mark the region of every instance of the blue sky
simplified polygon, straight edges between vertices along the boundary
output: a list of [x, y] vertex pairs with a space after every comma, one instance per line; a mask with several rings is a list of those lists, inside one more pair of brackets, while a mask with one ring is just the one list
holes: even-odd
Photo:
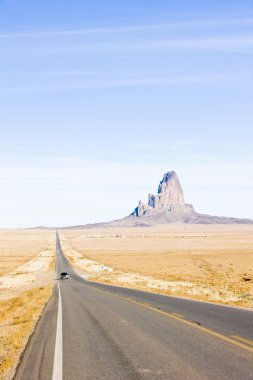
[[140, 199], [146, 201], [148, 192], [156, 192], [158, 183], [164, 172], [174, 170], [178, 173], [184, 190], [186, 201], [193, 204], [198, 211], [212, 214], [253, 218], [253, 111], [253, 1], [131, 1], [32, 1], [0, 0], [0, 95], [1, 101], [0, 124], [0, 174], [1, 178], [0, 201], [0, 227], [21, 227], [41, 225], [67, 225], [110, 220], [128, 215]]

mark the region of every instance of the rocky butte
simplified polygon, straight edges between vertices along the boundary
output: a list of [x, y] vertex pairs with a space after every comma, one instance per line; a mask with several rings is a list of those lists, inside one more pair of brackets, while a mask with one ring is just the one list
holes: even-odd
[[158, 192], [156, 195], [148, 194], [148, 204], [143, 204], [141, 200], [138, 206], [130, 216], [140, 218], [150, 218], [155, 217], [158, 219], [164, 219], [169, 222], [169, 221], [180, 220], [190, 216], [190, 215], [194, 214], [193, 206], [185, 203], [184, 198], [183, 191], [178, 177], [176, 173], [173, 171], [164, 174], [163, 178], [160, 183], [158, 188]]
[[184, 222], [191, 218], [195, 213], [193, 206], [185, 203], [183, 191], [178, 177], [174, 170], [165, 174], [160, 182], [158, 188], [158, 192], [156, 195], [150, 194], [148, 196], [148, 204], [144, 204], [141, 200], [132, 214], [130, 214], [129, 218], [138, 219], [147, 222], [165, 223], [178, 221]]
[[196, 212], [191, 204], [185, 203], [183, 191], [178, 177], [175, 171], [171, 171], [164, 174], [164, 175], [158, 186], [158, 191], [156, 195], [150, 194], [148, 196], [148, 202], [146, 205], [141, 201], [132, 213], [127, 217], [111, 223], [129, 225], [151, 225], [161, 223], [172, 223], [174, 222], [202, 224], [223, 224], [221, 223], [230, 224], [253, 224], [252, 220], [227, 217], [209, 216], [211, 215], [201, 214]]
[[253, 220], [219, 216], [212, 216], [196, 212], [191, 204], [185, 203], [183, 191], [178, 177], [174, 170], [173, 171], [165, 173], [158, 187], [158, 191], [156, 195], [150, 194], [148, 196], [148, 202], [146, 205], [141, 201], [132, 213], [127, 217], [107, 223], [100, 223], [70, 227], [65, 228], [89, 228], [110, 226], [112, 227], [137, 226], [149, 226], [157, 224], [174, 223], [212, 224], [253, 224]]

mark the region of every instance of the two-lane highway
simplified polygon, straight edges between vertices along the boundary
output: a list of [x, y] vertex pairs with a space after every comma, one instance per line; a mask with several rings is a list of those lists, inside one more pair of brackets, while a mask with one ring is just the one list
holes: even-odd
[[65, 379], [92, 379], [181, 379], [235, 379], [253, 379], [253, 315], [250, 311], [165, 296], [123, 288], [91, 283], [78, 276], [62, 252], [60, 241], [57, 234], [57, 273], [67, 272], [71, 275], [69, 280], [57, 281], [58, 285], [45, 311], [25, 352], [15, 378], [20, 380], [35, 379]]

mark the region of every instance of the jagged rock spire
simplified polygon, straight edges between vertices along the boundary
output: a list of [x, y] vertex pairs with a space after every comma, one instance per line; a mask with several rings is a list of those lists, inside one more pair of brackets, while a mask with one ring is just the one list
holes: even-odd
[[164, 174], [163, 178], [160, 182], [158, 188], [158, 192], [156, 195], [150, 194], [148, 196], [148, 204], [144, 204], [141, 200], [138, 206], [134, 211], [132, 215], [138, 217], [146, 216], [155, 213], [165, 211], [169, 213], [173, 217], [178, 217], [182, 214], [188, 213], [193, 211], [192, 206], [185, 204], [184, 199], [183, 191], [178, 177], [175, 171], [171, 171]]
[[157, 224], [173, 223], [216, 224], [233, 224], [237, 223], [244, 224], [253, 224], [253, 220], [213, 216], [197, 213], [191, 204], [185, 204], [183, 192], [178, 176], [174, 171], [172, 171], [164, 174], [164, 175], [158, 186], [158, 192], [156, 195], [150, 194], [148, 196], [148, 204], [144, 204], [142, 200], [132, 213], [128, 216], [118, 221], [112, 222], [119, 225], [150, 226]]
[[154, 209], [169, 208], [173, 204], [184, 206], [185, 205], [184, 200], [183, 191], [178, 177], [175, 171], [171, 171], [164, 174], [163, 178], [159, 185], [158, 190], [158, 194], [156, 195], [149, 194], [148, 199], [148, 205]]

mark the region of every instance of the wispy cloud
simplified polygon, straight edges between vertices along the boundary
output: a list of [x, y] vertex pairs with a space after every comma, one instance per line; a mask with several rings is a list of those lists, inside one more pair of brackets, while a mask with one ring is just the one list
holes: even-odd
[[176, 150], [177, 151], [181, 151], [181, 149], [185, 149], [185, 147], [189, 147], [197, 145], [201, 143], [201, 141], [199, 140], [195, 140], [191, 139], [193, 140], [174, 140], [176, 141], [171, 140], [168, 144], [163, 144], [165, 143], [161, 141], [155, 142], [153, 141], [151, 142], [143, 140], [141, 141], [134, 141], [126, 143], [126, 146], [129, 148], [139, 149], [144, 150], [148, 150], [171, 151], [171, 148]]
[[233, 81], [247, 82], [247, 83], [252, 81], [253, 77], [252, 75], [244, 75], [230, 74], [232, 75], [202, 76], [175, 77], [169, 78], [164, 77], [162, 78], [123, 78], [115, 79], [111, 78], [108, 80], [93, 80], [89, 82], [81, 83], [62, 83], [39, 85], [33, 84], [35, 85], [26, 86], [2, 87], [0, 89], [0, 93], [9, 92], [14, 92], [59, 91], [75, 91], [89, 89], [118, 88], [122, 87], [157, 86], [179, 85], [183, 84], [185, 85], [206, 83], [235, 82]]
[[203, 141], [195, 140], [171, 140], [166, 144], [160, 141], [156, 142], [138, 141], [134, 141], [126, 145], [131, 149], [137, 150], [139, 155], [143, 159], [152, 161], [156, 156], [156, 159], [163, 160], [166, 158], [173, 161], [175, 160], [186, 161], [190, 159], [192, 160], [213, 161], [219, 161], [217, 155], [203, 152], [201, 152], [201, 146], [203, 145]]
[[236, 53], [240, 54], [244, 53], [253, 54], [253, 33], [242, 35], [227, 35], [229, 36], [220, 35], [213, 37], [175, 38], [164, 37], [149, 39], [151, 38], [135, 38], [127, 37], [127, 39], [122, 39], [118, 36], [112, 40], [105, 40], [106, 36], [104, 35], [100, 38], [95, 40], [89, 39], [84, 42], [79, 40], [74, 43], [72, 42], [61, 44], [53, 42], [50, 44], [26, 47], [27, 46], [19, 47], [12, 45], [8, 46], [8, 54], [13, 53], [17, 55], [55, 54], [102, 54], [108, 56], [113, 55], [116, 57], [120, 57], [128, 55], [134, 55], [139, 57], [145, 54], [172, 54], [180, 52], [201, 51], [220, 51]]
[[119, 26], [113, 27], [101, 27], [77, 29], [71, 29], [61, 30], [63, 29], [36, 28], [29, 26], [23, 27], [23, 31], [8, 32], [4, 32], [0, 33], [0, 38], [13, 38], [36, 37], [57, 37], [78, 36], [82, 36], [99, 33], [105, 34], [116, 33], [114, 34], [123, 33], [139, 32], [146, 31], [165, 30], [185, 28], [191, 28], [223, 26], [229, 25], [230, 26], [235, 25], [233, 26], [253, 25], [253, 17], [248, 17], [244, 18], [216, 19], [194, 20], [186, 22], [177, 22], [153, 24]]
[[3, 77], [19, 77], [23, 78], [30, 77], [71, 77], [84, 77], [88, 76], [88, 77], [92, 76], [97, 77], [126, 77], [134, 75], [126, 72], [110, 72], [86, 70], [60, 70], [58, 71], [53, 71], [35, 72], [37, 71], [31, 72], [22, 72], [4, 71], [0, 72], [0, 78]]

